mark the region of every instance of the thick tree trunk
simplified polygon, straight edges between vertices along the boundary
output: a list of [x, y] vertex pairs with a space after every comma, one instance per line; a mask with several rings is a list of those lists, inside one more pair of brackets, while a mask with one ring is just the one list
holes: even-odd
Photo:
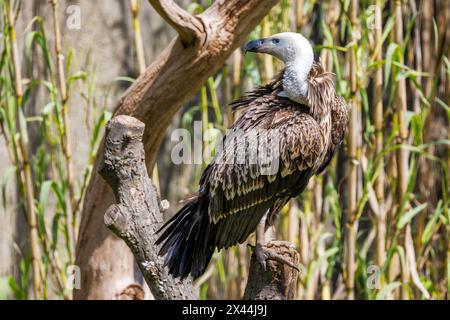
[[[115, 111], [115, 115], [132, 115], [147, 124], [143, 139], [147, 165], [152, 168], [163, 136], [172, 118], [183, 103], [198, 90], [201, 86], [226, 60], [237, 47], [242, 44], [248, 34], [279, 0], [240, 0], [216, 1], [208, 10], [197, 16], [191, 16], [168, 0], [162, 6], [159, 1], [152, 0], [151, 2], [166, 21], [178, 31], [181, 37], [174, 40], [125, 93]], [[81, 289], [74, 291], [74, 299], [100, 299], [114, 297], [131, 284], [115, 282], [117, 274], [133, 273], [133, 266], [127, 258], [123, 263], [121, 255], [126, 249], [124, 242], [112, 237], [103, 226], [103, 215], [114, 199], [112, 192], [97, 172], [99, 167], [99, 157], [97, 157], [84, 205], [77, 247], [76, 263], [81, 269]], [[194, 26], [186, 26], [186, 21], [191, 21]], [[106, 292], [112, 288], [117, 292]], [[172, 8], [177, 14], [170, 14]], [[99, 154], [104, 153], [100, 147]], [[112, 256], [113, 251], [118, 256]]]
[[[145, 163], [145, 155], [142, 140], [145, 125], [140, 121], [132, 117], [122, 115], [114, 118], [107, 124], [104, 153], [99, 167], [100, 173], [113, 190], [116, 200], [116, 204], [111, 205], [104, 215], [104, 223], [110, 229], [128, 245], [153, 295], [157, 299], [171, 300], [176, 299], [196, 299], [191, 279], [182, 281], [173, 278], [164, 266], [164, 258], [157, 255], [158, 249], [154, 244], [157, 238], [156, 231], [163, 225], [163, 216], [162, 211], [169, 207], [161, 201], [156, 189], [149, 178]], [[244, 299], [280, 300], [293, 299], [296, 291], [296, 285], [299, 272], [291, 267], [269, 260], [265, 271], [253, 256], [250, 267], [250, 275], [245, 292]], [[291, 243], [282, 241], [272, 241], [267, 245], [296, 265], [299, 263], [299, 254]], [[142, 296], [138, 286], [129, 286], [119, 298], [126, 299], [138, 299]]]

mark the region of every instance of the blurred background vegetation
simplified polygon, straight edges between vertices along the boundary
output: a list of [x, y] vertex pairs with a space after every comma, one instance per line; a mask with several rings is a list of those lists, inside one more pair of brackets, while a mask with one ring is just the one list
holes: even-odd
[[[285, 31], [299, 31], [314, 43], [317, 58], [336, 75], [336, 90], [350, 102], [352, 114], [345, 142], [325, 174], [312, 180], [305, 192], [283, 209], [276, 228], [276, 238], [294, 241], [301, 255], [301, 272], [296, 299], [447, 299], [450, 286], [450, 215], [449, 210], [450, 122], [450, 0], [329, 0], [282, 0], [251, 34], [250, 39]], [[69, 266], [73, 264], [82, 204], [103, 129], [120, 95], [165, 46], [174, 34], [151, 9], [147, 2], [137, 0], [98, 2], [1, 0], [0, 69], [0, 225], [0, 299], [71, 299], [72, 293], [66, 284]], [[152, 175], [163, 197], [170, 200], [172, 215], [179, 206], [178, 202], [195, 189], [204, 165], [173, 165], [170, 160], [172, 129], [181, 127], [192, 130], [194, 121], [201, 120], [203, 130], [214, 128], [223, 133], [234, 121], [228, 103], [246, 91], [272, 78], [282, 66], [270, 56], [245, 55], [239, 48], [229, 60], [178, 113], [168, 131]], [[250, 250], [243, 244], [224, 252], [216, 253], [207, 271], [195, 284], [202, 299], [238, 299], [242, 297], [247, 278]], [[81, 30], [69, 29], [66, 21], [71, 13], [70, 4], [81, 7]], [[211, 5], [212, 0], [178, 2], [191, 13], [200, 13]]]

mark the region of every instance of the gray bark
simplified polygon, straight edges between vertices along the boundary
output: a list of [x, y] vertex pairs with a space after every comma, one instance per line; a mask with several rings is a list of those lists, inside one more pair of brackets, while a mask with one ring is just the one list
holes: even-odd
[[155, 244], [157, 238], [156, 231], [162, 226], [163, 221], [159, 196], [148, 175], [145, 163], [145, 158], [142, 137], [145, 125], [137, 119], [127, 116], [117, 116], [108, 123], [106, 130], [106, 138], [103, 158], [99, 170], [101, 175], [106, 180], [113, 190], [117, 203], [110, 206], [104, 217], [105, 225], [119, 237], [124, 240], [133, 253], [137, 263], [152, 293], [156, 299], [170, 300], [177, 299], [196, 299], [190, 278], [183, 281], [172, 277], [164, 266], [164, 259], [158, 256]]

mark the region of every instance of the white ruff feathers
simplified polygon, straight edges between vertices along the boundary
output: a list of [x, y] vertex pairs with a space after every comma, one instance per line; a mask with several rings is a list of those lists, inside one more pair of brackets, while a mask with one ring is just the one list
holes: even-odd
[[314, 59], [313, 50], [311, 45], [308, 40], [304, 38], [301, 34], [288, 32], [278, 35], [284, 39], [284, 47], [279, 56], [285, 64], [285, 70], [283, 80], [283, 88], [287, 97], [296, 102], [303, 103], [308, 92], [308, 87], [307, 78], [312, 66]]

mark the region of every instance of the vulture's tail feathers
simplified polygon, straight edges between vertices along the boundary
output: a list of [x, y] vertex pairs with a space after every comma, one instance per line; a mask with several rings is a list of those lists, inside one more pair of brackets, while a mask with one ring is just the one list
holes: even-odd
[[214, 225], [210, 222], [207, 214], [201, 214], [207, 210], [208, 204], [204, 197], [200, 197], [190, 201], [177, 213], [158, 230], [159, 233], [164, 230], [156, 242], [156, 245], [162, 244], [158, 254], [165, 257], [165, 266], [169, 267], [169, 272], [175, 277], [185, 278], [190, 274], [195, 278], [199, 277], [205, 270], [211, 258], [214, 251], [214, 246], [211, 241], [213, 232]]

